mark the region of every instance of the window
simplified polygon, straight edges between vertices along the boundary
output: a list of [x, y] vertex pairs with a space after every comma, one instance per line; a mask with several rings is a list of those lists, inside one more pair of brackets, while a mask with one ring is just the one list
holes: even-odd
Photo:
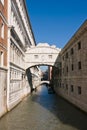
[[68, 90], [68, 84], [66, 84], [66, 90]]
[[78, 64], [78, 68], [80, 71], [81, 67], [81, 61], [79, 61]]
[[74, 90], [74, 88], [72, 84], [71, 86], [71, 92], [75, 91]]
[[73, 72], [74, 69], [74, 65], [72, 63], [71, 68]]
[[34, 55], [35, 59], [39, 58], [38, 57], [38, 55]]
[[68, 58], [68, 51], [66, 54], [66, 58]]
[[62, 87], [64, 88], [64, 83], [62, 83]]
[[63, 67], [62, 72], [64, 75], [64, 69]]
[[64, 56], [62, 58], [64, 61]]
[[72, 47], [71, 50], [71, 56], [74, 52], [74, 49]]
[[4, 23], [2, 23], [1, 26], [1, 38], [4, 38]]
[[0, 1], [4, 6], [4, 0], [0, 0]]
[[66, 71], [68, 72], [68, 67], [67, 65]]
[[81, 49], [81, 42], [78, 42], [78, 50]]
[[3, 66], [3, 52], [1, 50], [0, 55], [0, 66]]
[[49, 55], [49, 59], [52, 59], [52, 55]]
[[82, 87], [78, 86], [78, 93], [80, 96], [81, 92], [81, 88]]

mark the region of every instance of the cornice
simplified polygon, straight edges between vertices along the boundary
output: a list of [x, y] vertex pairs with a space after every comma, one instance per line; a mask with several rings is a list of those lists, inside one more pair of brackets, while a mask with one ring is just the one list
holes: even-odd
[[1, 11], [0, 10], [0, 15], [5, 24], [8, 26], [8, 24], [7, 20], [4, 15], [3, 15]]
[[2, 43], [0, 41], [0, 46], [6, 50], [7, 52], [7, 47]]
[[16, 45], [14, 46], [18, 46], [17, 47], [21, 52], [23, 55], [24, 57], [25, 54], [23, 50], [21, 48], [16, 42], [14, 38], [11, 36], [10, 40], [12, 40], [10, 41]]
[[25, 68], [23, 68], [19, 66], [18, 65], [13, 63], [14, 62], [10, 62], [10, 68], [13, 66], [24, 71], [25, 71]]
[[[32, 45], [31, 41], [26, 29], [23, 18], [22, 17], [19, 7], [17, 5], [16, 1], [13, 1], [12, 4], [12, 8], [15, 14], [15, 15], [19, 22], [23, 31], [24, 32], [26, 32], [23, 34], [26, 34], [25, 37], [26, 35], [29, 42], [31, 46]], [[16, 9], [15, 7], [16, 4]]]
[[73, 44], [78, 40], [79, 40], [79, 39], [87, 30], [87, 20], [84, 21], [84, 22], [80, 27], [71, 38], [61, 51], [61, 53], [63, 53]]

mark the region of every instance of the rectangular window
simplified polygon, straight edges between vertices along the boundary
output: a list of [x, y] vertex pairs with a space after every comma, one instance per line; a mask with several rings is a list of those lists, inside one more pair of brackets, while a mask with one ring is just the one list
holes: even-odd
[[66, 58], [68, 58], [68, 51], [66, 54]]
[[75, 91], [74, 90], [74, 88], [72, 84], [71, 86], [71, 92]]
[[64, 56], [62, 58], [64, 61]]
[[73, 72], [74, 69], [74, 65], [72, 63], [71, 68]]
[[81, 42], [78, 42], [78, 50], [81, 49]]
[[49, 55], [49, 59], [52, 59], [52, 55]]
[[68, 74], [68, 65], [66, 69], [66, 70]]
[[2, 68], [3, 64], [3, 52], [1, 50], [0, 55], [0, 65]]
[[68, 90], [68, 84], [66, 84], [66, 90]]
[[81, 92], [81, 88], [82, 87], [78, 86], [78, 93], [79, 95], [83, 92]]
[[39, 58], [38, 57], [38, 55], [34, 55], [35, 59]]
[[4, 38], [4, 23], [2, 23], [1, 26], [1, 38], [5, 39]]
[[78, 64], [78, 68], [80, 71], [81, 67], [81, 61], [79, 61]]
[[74, 53], [74, 49], [72, 47], [71, 49], [71, 55], [75, 54]]

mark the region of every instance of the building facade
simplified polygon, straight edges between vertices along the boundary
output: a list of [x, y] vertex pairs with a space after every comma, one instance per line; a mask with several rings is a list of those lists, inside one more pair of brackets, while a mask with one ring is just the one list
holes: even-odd
[[0, 0], [0, 116], [2, 116], [7, 110], [6, 106], [7, 96], [7, 49], [8, 43], [7, 45], [8, 30], [8, 18], [7, 14], [8, 10], [6, 9], [8, 9], [8, 5], [6, 4], [8, 4], [8, 0]]
[[36, 45], [34, 37], [30, 23], [30, 22], [27, 11], [26, 6], [25, 0], [9, 0], [9, 13], [8, 11], [9, 17], [9, 25], [8, 38], [9, 36], [8, 44], [9, 42], [8, 51], [9, 51], [8, 62], [9, 69], [8, 74], [8, 82], [7, 105], [9, 111], [11, 109], [21, 101], [23, 97], [27, 95], [30, 91], [30, 87], [28, 83], [28, 81], [26, 77], [25, 63], [24, 59], [27, 46], [28, 48]]
[[75, 105], [79, 108], [87, 112], [87, 79], [87, 20], [86, 20], [73, 36], [70, 40], [65, 46], [60, 53], [58, 60], [59, 58], [60, 60], [60, 68], [59, 66], [57, 70], [54, 69], [53, 73], [54, 81], [54, 87], [57, 93]]

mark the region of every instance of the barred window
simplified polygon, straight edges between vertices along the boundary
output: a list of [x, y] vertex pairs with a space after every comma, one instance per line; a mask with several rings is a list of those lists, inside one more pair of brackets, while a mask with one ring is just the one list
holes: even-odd
[[35, 59], [39, 58], [38, 57], [38, 55], [34, 55]]
[[74, 54], [74, 50], [75, 49], [71, 48], [71, 55]]
[[81, 92], [81, 88], [82, 87], [78, 86], [78, 93], [79, 95], [83, 92]]
[[81, 42], [78, 42], [78, 50], [81, 49]]
[[74, 65], [72, 63], [71, 68], [73, 72], [74, 69]]
[[78, 69], [80, 70], [82, 68], [81, 65], [81, 61], [79, 61], [78, 64]]
[[74, 90], [74, 88], [72, 84], [71, 86], [71, 92], [75, 91]]

